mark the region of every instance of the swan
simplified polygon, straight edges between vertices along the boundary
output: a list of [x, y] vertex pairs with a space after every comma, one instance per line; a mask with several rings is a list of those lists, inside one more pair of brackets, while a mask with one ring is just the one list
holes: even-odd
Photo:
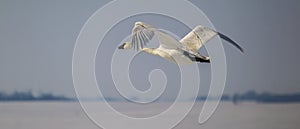
[[[167, 33], [148, 24], [143, 22], [136, 22], [132, 30], [132, 35], [131, 42], [126, 42], [119, 46], [118, 49], [128, 50], [133, 49], [139, 51], [145, 52], [149, 54], [161, 57], [169, 61], [179, 65], [184, 64], [188, 64], [198, 62], [206, 63], [210, 63], [210, 57], [205, 56], [201, 55], [198, 51], [201, 47], [211, 39], [217, 35], [231, 44], [244, 53], [244, 49], [231, 39], [225, 35], [219, 32], [217, 32], [207, 27], [200, 25], [197, 26], [190, 32], [179, 41]], [[154, 38], [152, 37], [157, 36], [159, 43], [159, 48], [150, 48], [144, 47]]]

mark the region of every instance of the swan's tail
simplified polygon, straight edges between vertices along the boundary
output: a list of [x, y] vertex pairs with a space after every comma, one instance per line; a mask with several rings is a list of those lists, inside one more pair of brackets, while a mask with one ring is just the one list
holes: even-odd
[[205, 58], [201, 58], [195, 57], [195, 61], [197, 62], [206, 63], [210, 63], [210, 59], [208, 58], [203, 59]]

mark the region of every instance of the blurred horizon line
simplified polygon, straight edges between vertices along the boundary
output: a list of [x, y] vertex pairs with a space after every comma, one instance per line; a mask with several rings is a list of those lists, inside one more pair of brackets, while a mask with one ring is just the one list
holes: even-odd
[[[203, 95], [199, 95], [196, 97], [196, 101], [214, 101], [219, 99], [219, 97], [221, 101], [227, 101], [232, 102], [235, 104], [242, 102], [247, 102], [268, 103], [295, 103], [300, 102], [300, 92], [291, 93], [287, 93], [281, 94], [268, 92], [258, 93], [257, 92], [253, 90], [249, 90], [249, 91], [242, 93], [235, 93], [231, 95], [228, 94], [224, 94], [220, 96], [216, 96], [208, 98], [207, 96]], [[91, 102], [96, 101], [100, 101], [105, 102], [103, 101], [112, 102], [132, 102], [121, 97], [100, 97], [80, 98], [80, 99], [76, 97], [67, 97], [63, 95], [55, 95], [52, 93], [47, 92], [47, 93], [34, 94], [31, 90], [27, 90], [29, 91], [15, 91], [12, 93], [8, 94], [4, 92], [0, 91], [0, 102], [11, 101], [78, 101]], [[164, 99], [166, 100], [153, 101], [156, 102], [171, 102], [174, 100]], [[190, 98], [192, 99], [183, 100], [179, 100], [185, 102], [193, 101], [195, 99]], [[133, 99], [139, 99], [141, 98], [135, 97]]]

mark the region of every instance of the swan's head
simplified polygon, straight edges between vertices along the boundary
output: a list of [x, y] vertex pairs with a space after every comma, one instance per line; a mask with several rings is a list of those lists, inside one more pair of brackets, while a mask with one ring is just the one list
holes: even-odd
[[132, 43], [130, 42], [126, 42], [124, 43], [117, 48], [120, 49], [124, 49], [129, 50], [127, 49], [132, 49]]

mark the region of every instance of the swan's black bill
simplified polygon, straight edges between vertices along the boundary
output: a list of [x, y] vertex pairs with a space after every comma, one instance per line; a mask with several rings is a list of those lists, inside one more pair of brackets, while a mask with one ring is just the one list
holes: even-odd
[[124, 43], [117, 48], [119, 49], [124, 49], [124, 47], [126, 43]]

